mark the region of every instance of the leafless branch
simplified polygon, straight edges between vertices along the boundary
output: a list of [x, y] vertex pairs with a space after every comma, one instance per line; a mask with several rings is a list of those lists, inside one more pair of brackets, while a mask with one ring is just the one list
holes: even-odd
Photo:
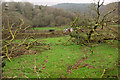
[[117, 9], [112, 9], [114, 10], [110, 11], [104, 15], [100, 23], [103, 23], [106, 17], [107, 16], [116, 10]]

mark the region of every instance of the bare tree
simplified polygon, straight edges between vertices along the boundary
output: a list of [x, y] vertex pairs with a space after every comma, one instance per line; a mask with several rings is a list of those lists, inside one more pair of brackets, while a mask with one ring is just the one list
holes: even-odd
[[116, 10], [116, 8], [110, 11], [105, 14], [104, 15], [101, 20], [100, 18], [101, 16], [100, 9], [103, 5], [104, 4], [104, 0], [102, 0], [102, 3], [101, 0], [98, 0], [97, 5], [94, 6], [96, 7], [95, 11], [97, 15], [95, 18], [95, 24], [93, 28], [92, 28], [88, 34], [88, 39], [90, 42], [91, 36], [99, 26], [100, 27], [103, 29], [106, 17], [114, 11]]
[[[80, 25], [77, 24], [80, 23], [79, 20], [82, 20], [77, 17], [73, 22], [71, 26], [74, 30], [74, 31], [70, 33], [70, 36], [75, 38], [75, 41], [73, 41], [79, 44], [89, 45], [90, 46], [91, 44], [91, 47], [93, 42], [95, 43], [104, 42], [106, 40], [110, 39], [114, 40], [118, 37], [115, 35], [117, 35], [115, 31], [108, 27], [107, 27], [106, 23], [107, 24], [109, 20], [110, 22], [113, 21], [107, 18], [109, 15], [109, 14], [113, 13], [116, 9], [116, 7], [112, 9], [111, 9], [106, 13], [102, 14], [100, 13], [101, 11], [99, 10], [103, 10], [100, 8], [103, 6], [104, 2], [104, 0], [100, 1], [102, 0], [98, 0], [96, 5], [95, 3], [93, 4], [94, 8], [92, 10], [94, 9], [95, 12], [93, 18], [91, 16], [89, 17], [84, 16], [83, 19], [82, 23], [83, 21], [85, 24], [80, 26]], [[107, 29], [105, 29], [103, 31], [103, 27]], [[66, 44], [69, 40], [65, 43]]]

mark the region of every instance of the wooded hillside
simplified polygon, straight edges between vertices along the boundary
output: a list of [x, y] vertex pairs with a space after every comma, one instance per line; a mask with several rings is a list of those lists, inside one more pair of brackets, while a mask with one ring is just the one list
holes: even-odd
[[6, 24], [8, 18], [10, 19], [10, 23], [16, 22], [19, 23], [18, 19], [20, 18], [24, 19], [24, 20], [27, 26], [28, 24], [33, 26], [36, 27], [43, 27], [50, 26], [48, 27], [52, 26], [51, 27], [64, 25], [68, 24], [74, 20], [75, 19], [75, 15], [71, 13], [67, 12], [64, 10], [50, 7], [46, 6], [42, 6], [42, 5], [40, 6], [31, 4], [31, 3], [26, 2], [26, 3], [21, 2], [15, 3], [17, 2], [11, 2], [7, 3], [3, 3], [3, 24]]
[[[91, 20], [92, 20], [95, 15], [96, 17], [95, 13], [96, 14], [94, 10], [91, 10], [95, 8], [94, 5], [95, 4], [82, 4], [66, 3], [60, 4], [52, 6], [33, 5], [32, 3], [26, 2], [13, 2], [5, 3], [5, 2], [2, 4], [3, 8], [3, 24], [6, 25], [7, 25], [8, 18], [9, 19], [11, 24], [14, 23], [16, 23], [16, 25], [13, 26], [16, 26], [18, 24], [20, 24], [19, 19], [22, 18], [25, 22], [24, 26], [29, 25], [33, 27], [52, 27], [66, 25], [71, 24], [73, 20], [74, 20], [76, 16], [78, 17], [79, 15], [80, 19], [79, 26], [80, 24], [87, 25], [88, 25]], [[116, 8], [118, 8], [118, 2], [114, 3], [111, 3], [107, 5], [103, 5], [100, 10], [101, 14], [104, 14], [113, 9]], [[113, 15], [114, 17], [115, 15], [114, 21], [118, 20], [118, 10], [116, 9], [116, 11], [115, 11], [109, 15], [108, 16], [109, 21]]]

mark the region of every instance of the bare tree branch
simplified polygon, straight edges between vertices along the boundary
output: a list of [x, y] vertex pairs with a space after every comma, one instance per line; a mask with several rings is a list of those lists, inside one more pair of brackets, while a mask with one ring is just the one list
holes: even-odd
[[113, 10], [108, 12], [108, 13], [104, 15], [100, 23], [103, 23], [106, 17], [107, 16], [116, 10], [117, 9], [113, 9]]

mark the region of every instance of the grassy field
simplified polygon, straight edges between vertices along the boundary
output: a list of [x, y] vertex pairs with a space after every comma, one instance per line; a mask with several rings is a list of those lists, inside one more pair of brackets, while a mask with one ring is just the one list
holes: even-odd
[[120, 25], [110, 25], [113, 27], [120, 27]]
[[[77, 45], [73, 43], [67, 42], [69, 43], [65, 46], [63, 45], [67, 40], [70, 37], [59, 37], [55, 38], [50, 38], [42, 39], [43, 40], [42, 42], [49, 44], [50, 48], [49, 50], [46, 50], [42, 52], [39, 52], [39, 50], [35, 48], [32, 49], [38, 51], [37, 54], [29, 55], [24, 55], [20, 56], [17, 58], [12, 58], [12, 62], [13, 61], [11, 64], [8, 60], [5, 61], [6, 65], [3, 69], [4, 70], [3, 75], [3, 77], [7, 77], [8, 78], [12, 77], [17, 78], [15, 77], [22, 78], [101, 78], [102, 72], [103, 74], [104, 69], [106, 69], [105, 73], [103, 76], [103, 78], [110, 77], [108, 78], [112, 78], [118, 76], [117, 62], [118, 56], [118, 48], [115, 43], [111, 45], [104, 43], [102, 43], [93, 48], [94, 52], [93, 54], [90, 52], [88, 47], [80, 45]], [[41, 39], [40, 39], [37, 40], [41, 41]]]
[[63, 30], [65, 28], [63, 27], [38, 27], [36, 28], [30, 28], [30, 30], [48, 30], [52, 29], [57, 30]]
[[[57, 31], [58, 30], [62, 30], [62, 31], [67, 28], [70, 28], [66, 26], [59, 26], [57, 27], [42, 27], [30, 28], [30, 30], [38, 30], [43, 31], [47, 31], [52, 29]], [[111, 25], [111, 27], [120, 27], [120, 25]]]

